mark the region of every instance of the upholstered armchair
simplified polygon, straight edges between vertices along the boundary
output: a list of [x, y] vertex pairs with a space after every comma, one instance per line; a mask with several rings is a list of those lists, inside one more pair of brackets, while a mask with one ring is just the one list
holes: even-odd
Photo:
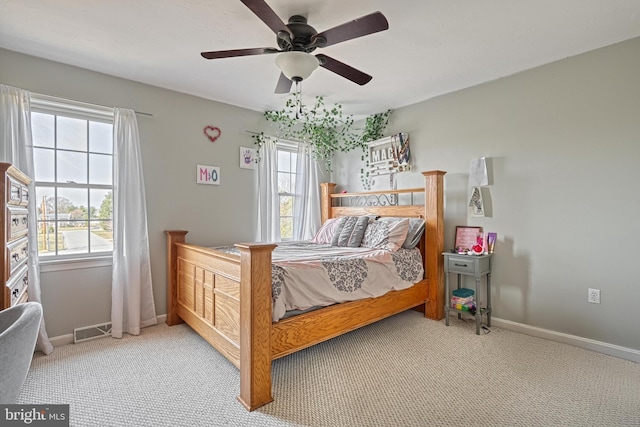
[[0, 404], [11, 404], [15, 403], [26, 378], [32, 359], [42, 315], [42, 308], [40, 304], [35, 302], [27, 302], [0, 311]]

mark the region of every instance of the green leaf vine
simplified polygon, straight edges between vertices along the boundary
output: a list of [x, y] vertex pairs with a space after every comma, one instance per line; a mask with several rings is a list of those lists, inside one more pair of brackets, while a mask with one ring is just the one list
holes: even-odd
[[365, 119], [365, 124], [361, 139], [363, 143], [361, 147], [363, 152], [361, 156], [361, 161], [363, 162], [363, 166], [360, 170], [360, 177], [362, 185], [365, 190], [370, 190], [372, 185], [372, 179], [370, 178], [369, 167], [370, 166], [369, 162], [368, 143], [380, 139], [384, 136], [384, 131], [389, 121], [392, 111], [390, 109], [384, 112], [373, 114]]
[[[299, 100], [294, 94], [287, 100], [283, 109], [274, 111], [265, 111], [264, 116], [267, 121], [277, 125], [276, 138], [301, 142], [309, 147], [311, 155], [322, 164], [327, 172], [331, 172], [333, 158], [337, 152], [347, 152], [359, 147], [366, 154], [368, 142], [379, 138], [387, 125], [391, 110], [368, 117], [365, 121], [365, 128], [360, 132], [354, 128], [354, 121], [353, 116], [344, 114], [340, 103], [330, 107], [326, 107], [323, 96], [316, 96], [314, 104], [309, 108], [302, 106]], [[263, 132], [253, 135], [258, 160], [260, 160], [260, 150], [269, 137]]]

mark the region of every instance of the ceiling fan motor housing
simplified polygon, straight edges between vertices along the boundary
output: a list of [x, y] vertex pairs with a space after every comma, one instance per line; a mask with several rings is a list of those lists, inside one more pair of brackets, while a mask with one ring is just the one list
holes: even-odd
[[327, 40], [323, 37], [316, 37], [317, 31], [311, 26], [307, 24], [307, 19], [300, 15], [294, 15], [289, 18], [287, 26], [289, 33], [282, 31], [278, 32], [277, 37], [277, 43], [281, 50], [286, 51], [300, 51], [309, 53], [314, 51], [316, 48], [324, 46]]

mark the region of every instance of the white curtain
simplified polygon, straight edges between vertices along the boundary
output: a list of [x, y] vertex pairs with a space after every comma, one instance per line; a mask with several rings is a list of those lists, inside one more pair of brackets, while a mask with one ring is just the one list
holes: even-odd
[[318, 162], [310, 154], [307, 144], [298, 144], [296, 172], [296, 186], [295, 191], [296, 197], [294, 205], [294, 221], [293, 240], [299, 241], [312, 239], [321, 224], [321, 217], [320, 194], [318, 178], [319, 174], [319, 169]]
[[267, 138], [260, 150], [260, 160], [258, 164], [258, 214], [257, 241], [262, 242], [277, 242], [281, 240], [280, 231], [279, 199], [278, 192], [277, 159], [277, 147], [275, 138]]
[[146, 207], [144, 183], [140, 151], [140, 144], [137, 121], [134, 110], [115, 108], [113, 133], [114, 139], [113, 207], [114, 233], [114, 243], [112, 285], [112, 337], [121, 338], [123, 333], [138, 335], [142, 327], [157, 324], [151, 277]]
[[[0, 136], [0, 142], [3, 148], [3, 161], [11, 163], [32, 179], [34, 178], [30, 101], [30, 95], [28, 91], [0, 84], [0, 125], [2, 129]], [[37, 233], [33, 232], [29, 234], [29, 249], [28, 268], [29, 286], [28, 290], [29, 300], [41, 303], [41, 297]], [[54, 349], [47, 335], [43, 316], [41, 321], [36, 348], [46, 354], [50, 354]], [[30, 203], [28, 213], [30, 230], [37, 230], [37, 216], [35, 203]], [[35, 184], [33, 181], [29, 187], [31, 199], [35, 200]]]

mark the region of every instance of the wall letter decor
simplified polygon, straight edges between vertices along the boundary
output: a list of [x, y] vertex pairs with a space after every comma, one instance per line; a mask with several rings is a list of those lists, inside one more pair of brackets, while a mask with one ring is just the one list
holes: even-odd
[[197, 184], [203, 184], [220, 185], [220, 168], [218, 167], [201, 165], [197, 165]]

